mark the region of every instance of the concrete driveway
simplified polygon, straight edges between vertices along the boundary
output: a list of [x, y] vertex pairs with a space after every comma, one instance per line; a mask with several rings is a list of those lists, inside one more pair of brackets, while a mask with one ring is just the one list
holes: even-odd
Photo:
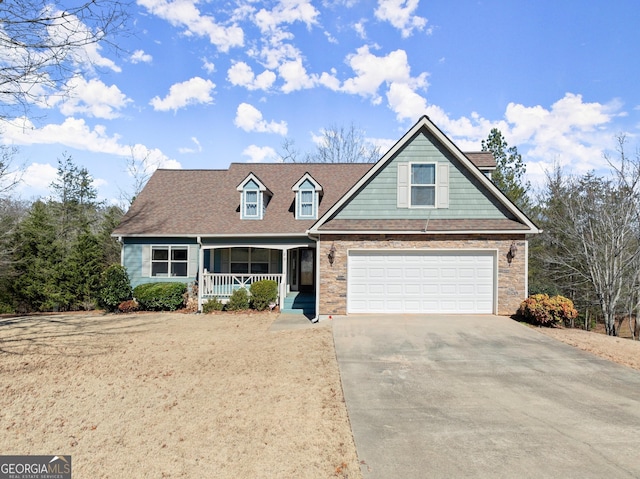
[[363, 474], [366, 479], [459, 477], [536, 478], [640, 478], [640, 372], [605, 361], [556, 341], [507, 318], [492, 316], [409, 316], [355, 315], [333, 319], [334, 339], [347, 407]]

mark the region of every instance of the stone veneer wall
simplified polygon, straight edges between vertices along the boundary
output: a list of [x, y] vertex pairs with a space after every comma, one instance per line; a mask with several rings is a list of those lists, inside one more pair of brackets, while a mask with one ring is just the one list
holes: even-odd
[[[513, 315], [527, 294], [526, 287], [526, 240], [524, 235], [436, 235], [426, 236], [414, 235], [410, 236], [392, 235], [322, 235], [319, 243], [320, 253], [320, 315], [346, 315], [347, 303], [347, 265], [348, 251], [354, 249], [370, 249], [374, 250], [393, 249], [483, 249], [498, 250], [498, 288], [497, 315]], [[507, 254], [514, 240], [518, 249], [516, 256], [509, 266], [507, 259]], [[336, 250], [333, 266], [329, 264], [327, 257], [332, 244]]]

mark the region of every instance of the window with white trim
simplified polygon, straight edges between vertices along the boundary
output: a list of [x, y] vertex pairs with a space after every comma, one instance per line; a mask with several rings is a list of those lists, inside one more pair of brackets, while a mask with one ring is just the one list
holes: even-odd
[[244, 218], [259, 218], [259, 191], [255, 190], [244, 190]]
[[413, 207], [435, 207], [436, 203], [436, 164], [420, 163], [418, 164], [411, 164], [410, 185], [410, 205]]
[[302, 218], [315, 218], [314, 210], [315, 212], [314, 202], [316, 194], [314, 190], [301, 190], [299, 193], [300, 204], [299, 217]]
[[310, 174], [306, 173], [291, 189], [296, 193], [295, 202], [295, 217], [302, 220], [315, 219], [318, 217], [318, 212], [320, 197], [322, 193], [322, 187], [312, 178]]
[[151, 277], [188, 277], [188, 246], [153, 246], [151, 250]]

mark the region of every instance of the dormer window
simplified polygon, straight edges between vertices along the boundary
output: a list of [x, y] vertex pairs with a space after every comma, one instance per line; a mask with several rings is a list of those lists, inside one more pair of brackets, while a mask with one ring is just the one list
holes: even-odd
[[318, 215], [319, 200], [322, 192], [322, 187], [313, 178], [310, 174], [306, 173], [291, 189], [296, 192], [295, 205], [295, 213], [296, 219], [317, 219]]
[[258, 198], [258, 191], [244, 190], [244, 218], [258, 218], [258, 207], [259, 203]]
[[241, 219], [262, 219], [267, 205], [272, 194], [252, 172], [237, 188], [241, 195], [240, 200], [240, 205]]

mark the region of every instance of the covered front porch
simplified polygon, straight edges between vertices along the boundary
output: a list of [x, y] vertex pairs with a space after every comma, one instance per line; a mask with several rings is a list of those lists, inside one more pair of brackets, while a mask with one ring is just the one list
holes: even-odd
[[235, 242], [218, 243], [202, 241], [200, 252], [199, 283], [199, 308], [210, 299], [216, 298], [224, 303], [228, 301], [234, 291], [240, 288], [249, 289], [254, 282], [265, 280], [274, 280], [278, 286], [278, 297], [277, 304], [281, 311], [297, 308], [304, 297], [304, 314], [315, 313], [316, 294], [316, 243], [308, 240], [281, 244], [266, 241], [260, 244]]

